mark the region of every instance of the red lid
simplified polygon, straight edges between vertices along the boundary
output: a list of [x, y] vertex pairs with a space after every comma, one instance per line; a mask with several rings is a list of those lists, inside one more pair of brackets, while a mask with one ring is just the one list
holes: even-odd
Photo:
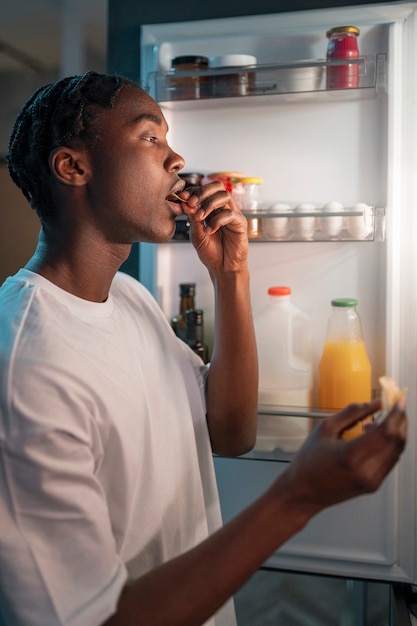
[[289, 287], [285, 286], [273, 286], [268, 289], [268, 295], [279, 296], [291, 295], [291, 290]]

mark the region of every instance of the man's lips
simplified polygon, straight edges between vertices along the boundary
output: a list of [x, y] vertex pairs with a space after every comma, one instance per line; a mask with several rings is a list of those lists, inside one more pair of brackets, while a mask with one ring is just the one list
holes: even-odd
[[178, 194], [173, 192], [169, 194], [168, 195], [166, 198], [169, 202], [178, 203], [176, 204], [180, 204], [184, 201], [178, 196]]

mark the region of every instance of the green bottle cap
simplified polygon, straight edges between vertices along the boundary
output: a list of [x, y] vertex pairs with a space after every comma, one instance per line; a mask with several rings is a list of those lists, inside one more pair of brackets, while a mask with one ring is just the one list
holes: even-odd
[[356, 307], [358, 304], [358, 300], [353, 298], [339, 298], [331, 300], [331, 305], [335, 307]]

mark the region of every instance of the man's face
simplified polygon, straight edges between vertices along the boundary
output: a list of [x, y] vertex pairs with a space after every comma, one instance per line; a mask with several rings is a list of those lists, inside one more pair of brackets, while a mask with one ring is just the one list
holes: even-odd
[[101, 138], [95, 147], [90, 150], [91, 174], [88, 186], [88, 199], [94, 221], [108, 241], [116, 243], [132, 243], [136, 241], [162, 242], [171, 239], [175, 229], [174, 218], [182, 212], [180, 206], [165, 200], [170, 191], [182, 189], [184, 185], [177, 173], [184, 167], [184, 160], [170, 148], [166, 140], [167, 124], [157, 103], [143, 91], [133, 86], [122, 88], [113, 109], [105, 110], [97, 121]]

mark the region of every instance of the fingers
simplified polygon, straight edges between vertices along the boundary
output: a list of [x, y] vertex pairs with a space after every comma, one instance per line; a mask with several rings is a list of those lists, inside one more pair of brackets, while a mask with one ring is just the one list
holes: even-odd
[[404, 406], [398, 402], [390, 412], [384, 422], [374, 425], [367, 429], [363, 436], [349, 442], [352, 466], [362, 467], [362, 473], [363, 487], [366, 492], [371, 492], [376, 490], [398, 461], [405, 448], [407, 433], [407, 419]]
[[324, 422], [327, 430], [333, 435], [340, 437], [344, 431], [355, 425], [359, 421], [364, 419], [377, 412], [381, 407], [381, 401], [377, 399], [369, 403], [351, 404], [336, 414], [328, 418]]
[[218, 181], [214, 181], [201, 187], [189, 188], [185, 190], [191, 194], [186, 201], [185, 211], [189, 218], [191, 223], [197, 227], [200, 223], [206, 234], [217, 232], [222, 227], [234, 224], [245, 225], [243, 216], [237, 208], [229, 193], [225, 190], [223, 185]]
[[375, 424], [360, 437], [347, 441], [338, 436], [344, 420], [352, 417], [367, 416], [380, 405], [377, 401], [366, 405], [352, 405], [335, 416], [320, 423], [303, 445], [289, 466], [287, 474], [295, 490], [301, 490], [303, 502], [309, 501], [319, 510], [339, 502], [358, 496], [375, 492], [397, 463], [405, 447], [407, 430], [407, 420], [403, 405], [397, 405], [382, 424]]

